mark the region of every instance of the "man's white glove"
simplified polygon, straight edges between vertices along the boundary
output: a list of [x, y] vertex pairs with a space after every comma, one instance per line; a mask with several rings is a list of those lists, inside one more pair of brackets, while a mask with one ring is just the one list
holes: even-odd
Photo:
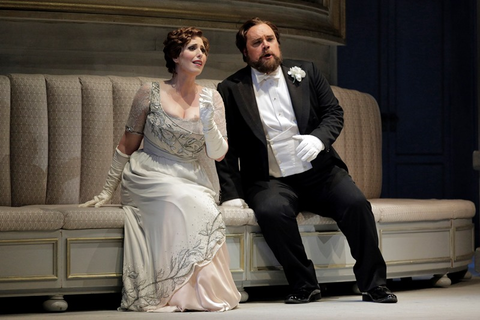
[[117, 148], [116, 149], [112, 161], [112, 163], [107, 176], [104, 187], [101, 193], [97, 196], [96, 196], [91, 200], [79, 205], [81, 207], [87, 207], [91, 206], [100, 207], [112, 199], [113, 195], [121, 180], [122, 173], [124, 168], [129, 159], [131, 157], [123, 153]]
[[222, 206], [226, 206], [242, 208], [249, 208], [245, 201], [243, 199], [239, 198], [235, 199], [234, 199], [226, 201], [221, 204]]
[[325, 147], [321, 140], [316, 137], [312, 135], [295, 135], [291, 138], [301, 141], [300, 142], [296, 149], [297, 156], [303, 161], [310, 162], [314, 160], [321, 151], [325, 149]]
[[204, 136], [205, 137], [206, 151], [208, 156], [213, 159], [218, 159], [224, 156], [228, 149], [228, 145], [226, 141], [217, 127], [214, 120], [213, 94], [213, 90], [210, 90], [206, 88], [203, 88], [199, 98], [200, 106], [199, 111], [200, 115], [200, 119], [202, 123]]

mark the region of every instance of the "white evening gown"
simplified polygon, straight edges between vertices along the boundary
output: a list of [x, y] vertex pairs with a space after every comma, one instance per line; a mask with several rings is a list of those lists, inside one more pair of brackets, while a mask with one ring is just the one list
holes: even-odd
[[[133, 153], [123, 173], [122, 186], [122, 202], [125, 213], [125, 228], [122, 300], [120, 310], [167, 312], [192, 310], [205, 311], [226, 311], [234, 308], [239, 304], [240, 296], [229, 269], [229, 257], [225, 241], [225, 225], [215, 202], [215, 194], [208, 176], [197, 159], [205, 152], [201, 121], [197, 120], [189, 121], [169, 116], [163, 109], [160, 103], [159, 84], [155, 82], [142, 87], [135, 98], [126, 127], [132, 132], [142, 132], [144, 136], [144, 148]], [[215, 91], [215, 120], [220, 131], [225, 135], [224, 107], [220, 96]]]

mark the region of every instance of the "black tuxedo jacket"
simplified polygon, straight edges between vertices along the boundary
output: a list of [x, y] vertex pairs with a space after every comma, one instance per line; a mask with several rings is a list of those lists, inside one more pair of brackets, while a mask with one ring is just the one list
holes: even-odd
[[[269, 179], [268, 159], [266, 138], [258, 109], [252, 84], [251, 69], [247, 66], [221, 82], [217, 88], [224, 101], [226, 118], [229, 149], [224, 160], [216, 163], [221, 189], [220, 197], [222, 202], [237, 198], [245, 199], [244, 194], [255, 181]], [[307, 134], [316, 136], [324, 143], [325, 149], [311, 162], [314, 169], [333, 164], [347, 169], [344, 163], [333, 148], [332, 145], [342, 130], [343, 124], [343, 110], [334, 95], [327, 81], [313, 63], [304, 61], [284, 60], [281, 67], [286, 80], [300, 134]], [[299, 82], [288, 74], [289, 69], [295, 66], [299, 67], [306, 72], [306, 76]]]

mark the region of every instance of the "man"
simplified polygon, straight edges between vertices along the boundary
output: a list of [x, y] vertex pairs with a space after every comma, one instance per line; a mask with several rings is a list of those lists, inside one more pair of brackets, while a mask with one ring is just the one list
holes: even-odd
[[299, 233], [296, 218], [299, 211], [305, 210], [333, 218], [347, 238], [353, 256], [356, 260], [354, 271], [364, 301], [395, 303], [398, 299], [386, 286], [386, 266], [378, 245], [377, 231], [370, 204], [348, 175], [347, 168], [332, 146], [343, 126], [343, 111], [326, 80], [317, 68], [310, 62], [287, 60], [283, 61], [280, 48], [280, 37], [277, 27], [270, 22], [255, 17], [242, 25], [237, 34], [236, 44], [248, 65], [218, 84], [218, 90], [224, 99], [229, 143], [229, 150], [224, 160], [216, 164], [221, 186], [221, 199], [224, 205], [246, 206], [245, 202], [254, 210], [258, 223], [267, 242], [283, 269], [292, 291], [286, 298], [285, 303], [304, 303], [320, 300], [321, 294], [313, 264], [307, 257]]

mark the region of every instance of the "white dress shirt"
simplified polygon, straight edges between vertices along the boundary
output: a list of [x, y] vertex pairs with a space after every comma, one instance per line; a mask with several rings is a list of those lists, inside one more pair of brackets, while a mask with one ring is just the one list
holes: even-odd
[[299, 134], [297, 123], [286, 82], [280, 66], [277, 70], [267, 75], [263, 74], [252, 68], [252, 75], [253, 87], [260, 115], [265, 133], [267, 138], [268, 148], [269, 174], [274, 177], [283, 177], [307, 171], [312, 167], [311, 162], [301, 161], [297, 156], [295, 150], [299, 142], [291, 137]]

